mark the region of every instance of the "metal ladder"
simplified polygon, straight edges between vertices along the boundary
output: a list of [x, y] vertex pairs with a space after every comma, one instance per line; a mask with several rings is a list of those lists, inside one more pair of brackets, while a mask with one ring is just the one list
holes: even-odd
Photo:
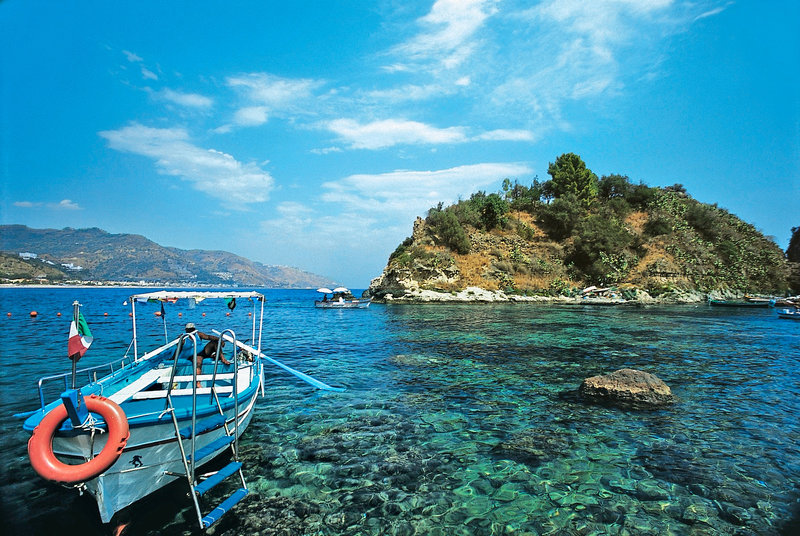
[[[238, 458], [239, 414], [237, 346], [234, 332], [228, 328], [219, 335], [210, 388], [210, 395], [219, 413], [197, 422], [197, 341], [194, 334], [188, 333], [181, 336], [177, 345], [166, 398], [165, 412], [171, 413], [176, 436], [192, 498], [201, 529], [206, 530], [230, 510], [249, 493], [242, 470], [242, 464]], [[187, 338], [193, 343], [192, 378], [192, 416], [191, 425], [181, 428], [176, 416], [171, 394], [180, 354]], [[217, 367], [220, 359], [223, 337], [228, 332], [233, 342], [233, 375], [234, 419], [232, 430], [227, 421], [216, 388]], [[199, 499], [214, 487], [234, 475], [238, 475], [241, 486], [207, 514], [203, 515]], [[200, 480], [195, 471], [196, 467], [215, 453], [226, 446], [231, 449], [232, 461], [218, 471]], [[196, 437], [200, 434], [219, 429], [224, 428], [224, 435], [204, 446], [196, 449]], [[184, 441], [189, 441], [189, 450], [184, 445]]]

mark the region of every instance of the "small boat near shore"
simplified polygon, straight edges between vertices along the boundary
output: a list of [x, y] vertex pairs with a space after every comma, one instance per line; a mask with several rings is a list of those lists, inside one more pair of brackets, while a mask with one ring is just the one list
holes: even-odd
[[[92, 342], [76, 301], [69, 348], [73, 372], [46, 376], [38, 380], [39, 409], [15, 416], [25, 418], [23, 429], [31, 433], [27, 451], [34, 470], [46, 480], [90, 494], [96, 501], [102, 523], [111, 522], [116, 513], [174, 481], [185, 481], [202, 531], [208, 528], [249, 494], [238, 452], [238, 442], [253, 417], [258, 392], [264, 393], [263, 377], [265, 364], [271, 363], [320, 389], [340, 391], [264, 355], [261, 348], [265, 296], [250, 291], [206, 292], [160, 291], [130, 296], [133, 338], [124, 356], [108, 364], [77, 370], [76, 363]], [[169, 340], [164, 319], [164, 344], [143, 354], [137, 334], [137, 305], [160, 304], [162, 319], [165, 305], [181, 300], [190, 301], [189, 308], [204, 300], [222, 301], [231, 311], [237, 302], [252, 304], [252, 327], [247, 326], [250, 345], [242, 343], [232, 329], [212, 330], [213, 335], [198, 332], [190, 322], [179, 336]], [[205, 493], [230, 477], [238, 481], [235, 491], [220, 503], [209, 505]], [[201, 467], [223, 453], [229, 453], [232, 461], [214, 473], [205, 474]], [[59, 398], [46, 402], [46, 394], [66, 388]]]
[[777, 316], [781, 319], [800, 320], [800, 309], [782, 309], [777, 311]]
[[[316, 290], [324, 295], [321, 300], [315, 300], [315, 307], [320, 308], [340, 309], [347, 308], [357, 308], [361, 309], [369, 307], [372, 298], [356, 298], [346, 287], [338, 287], [332, 290], [324, 287]], [[328, 294], [333, 295], [328, 299]]]
[[607, 288], [599, 288], [595, 286], [591, 286], [581, 290], [580, 304], [585, 305], [610, 306], [619, 305], [628, 303], [628, 301], [622, 297], [616, 288], [609, 287]]

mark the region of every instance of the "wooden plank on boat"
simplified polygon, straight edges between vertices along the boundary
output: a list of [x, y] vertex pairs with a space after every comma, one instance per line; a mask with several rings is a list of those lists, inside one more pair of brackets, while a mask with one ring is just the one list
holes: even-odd
[[166, 375], [168, 382], [169, 373], [169, 369], [155, 369], [144, 373], [141, 377], [109, 396], [108, 398], [118, 404], [125, 402], [136, 394], [160, 381], [166, 381], [161, 379], [161, 375]]
[[[144, 391], [136, 393], [131, 397], [134, 400], [154, 399], [165, 398], [167, 393], [166, 389], [162, 390], [156, 391]], [[193, 388], [184, 388], [182, 389], [173, 389], [171, 392], [171, 396], [192, 396]], [[218, 386], [214, 388], [218, 394], [232, 393], [232, 386]], [[208, 387], [201, 387], [196, 389], [197, 395], [210, 394], [212, 389]]]
[[[235, 374], [231, 373], [223, 373], [215, 375], [217, 380], [232, 380]], [[175, 376], [174, 381], [179, 382], [189, 382], [193, 381], [193, 376], [189, 375], [183, 376]], [[197, 376], [197, 381], [210, 381], [215, 377], [211, 374], [202, 374]]]

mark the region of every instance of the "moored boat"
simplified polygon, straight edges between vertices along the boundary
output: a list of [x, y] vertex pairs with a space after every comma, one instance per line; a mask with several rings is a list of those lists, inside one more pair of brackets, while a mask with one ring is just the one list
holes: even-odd
[[[116, 513], [173, 481], [183, 480], [188, 486], [200, 527], [205, 530], [249, 493], [238, 454], [238, 440], [250, 423], [259, 390], [263, 393], [263, 365], [273, 363], [318, 388], [337, 390], [266, 356], [260, 351], [265, 297], [258, 292], [177, 292], [161, 291], [130, 296], [133, 338], [124, 357], [106, 365], [77, 370], [76, 363], [89, 344], [73, 353], [73, 341], [85, 340], [76, 325], [85, 325], [76, 301], [75, 319], [70, 331], [70, 357], [73, 361], [72, 372], [44, 377], [38, 381], [40, 408], [28, 413], [23, 427], [32, 434], [27, 448], [34, 471], [47, 480], [88, 492], [96, 501], [102, 523], [110, 522]], [[252, 326], [248, 326], [250, 345], [242, 343], [231, 328], [205, 335], [187, 323], [185, 332], [169, 341], [165, 325], [165, 344], [140, 354], [137, 326], [136, 305], [150, 302], [164, 304], [186, 299], [193, 303], [209, 299], [224, 300], [232, 310], [237, 300], [253, 304]], [[237, 489], [219, 505], [202, 504], [203, 495], [228, 478], [238, 479]], [[202, 475], [201, 466], [227, 451], [232, 461], [211, 475]], [[68, 385], [71, 376], [72, 386], [56, 400], [45, 403], [45, 392], [55, 384]]]
[[800, 309], [782, 309], [777, 311], [778, 318], [796, 320], [800, 320]]
[[[315, 307], [320, 308], [329, 308], [333, 309], [350, 308], [368, 308], [371, 302], [371, 298], [356, 298], [346, 287], [338, 287], [332, 290], [324, 287], [316, 290], [323, 294], [323, 298], [319, 300], [315, 300]], [[333, 295], [328, 299], [328, 294]]]

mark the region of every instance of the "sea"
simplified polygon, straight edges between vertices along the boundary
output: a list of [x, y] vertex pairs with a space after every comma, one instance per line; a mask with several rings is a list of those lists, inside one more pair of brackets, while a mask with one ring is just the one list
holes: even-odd
[[[250, 495], [207, 533], [217, 535], [781, 535], [800, 531], [800, 322], [779, 319], [772, 308], [719, 308], [706, 305], [615, 306], [536, 304], [373, 305], [363, 310], [315, 310], [313, 290], [267, 290], [262, 348], [271, 357], [345, 391], [320, 391], [269, 364], [265, 393], [239, 446]], [[110, 525], [102, 525], [91, 497], [41, 480], [30, 467], [20, 413], [38, 408], [37, 378], [71, 370], [66, 346], [73, 301], [78, 301], [95, 339], [79, 366], [102, 364], [131, 352], [131, 288], [0, 288], [0, 534], [124, 534], [132, 535], [201, 534], [185, 483], [179, 481], [136, 503]], [[187, 321], [208, 332], [221, 321], [243, 340], [252, 339], [252, 303], [240, 302], [234, 310], [166, 303], [163, 318], [158, 305], [137, 304], [140, 345], [155, 346], [180, 333]], [[588, 404], [575, 395], [583, 378], [632, 367], [657, 375], [678, 398], [671, 406], [651, 410]]]

